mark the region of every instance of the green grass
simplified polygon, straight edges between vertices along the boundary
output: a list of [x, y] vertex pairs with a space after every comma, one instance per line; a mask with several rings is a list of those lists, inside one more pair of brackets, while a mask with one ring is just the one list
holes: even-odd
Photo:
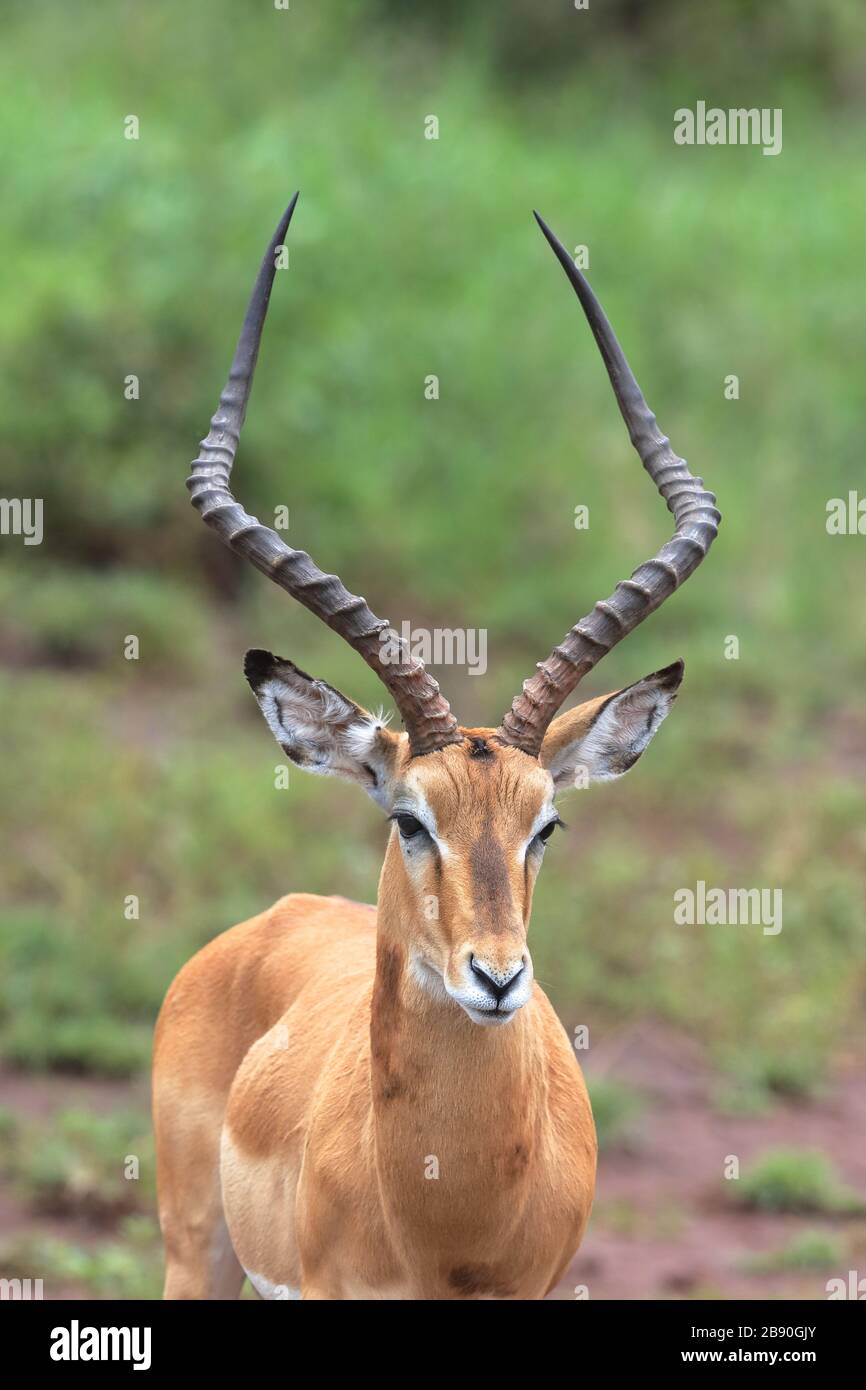
[[118, 1238], [92, 1247], [53, 1237], [39, 1235], [25, 1236], [9, 1242], [0, 1251], [5, 1278], [42, 1278], [44, 1297], [58, 1296], [82, 1285], [91, 1297], [115, 1300], [154, 1299], [160, 1297], [162, 1286], [162, 1256], [154, 1221], [146, 1217], [128, 1217], [119, 1227]]
[[847, 1256], [846, 1246], [835, 1233], [819, 1229], [808, 1229], [797, 1234], [786, 1244], [768, 1254], [750, 1257], [743, 1262], [743, 1268], [757, 1274], [822, 1271], [841, 1268]]
[[71, 1108], [53, 1116], [50, 1122], [26, 1122], [16, 1127], [14, 1134], [0, 1140], [0, 1171], [36, 1213], [52, 1216], [83, 1217], [99, 1225], [136, 1212], [149, 1210], [155, 1195], [153, 1144], [149, 1115], [120, 1111], [105, 1116]]
[[[802, 122], [777, 161], [750, 150], [680, 151], [670, 137], [676, 82], [660, 80], [645, 118], [617, 104], [603, 80], [564, 75], [554, 95], [509, 96], [457, 59], [433, 63], [419, 100], [414, 47], [344, 56], [322, 87], [333, 50], [307, 15], [290, 20], [296, 80], [286, 105], [278, 18], [247, 15], [247, 41], [198, 17], [126, 13], [122, 33], [95, 4], [58, 46], [38, 16], [20, 16], [1, 84], [9, 116], [27, 116], [28, 144], [7, 151], [10, 214], [0, 234], [9, 305], [3, 332], [12, 365], [1, 392], [9, 488], [46, 498], [46, 556], [165, 575], [189, 601], [207, 572], [237, 575], [183, 505], [184, 468], [215, 404], [253, 269], [282, 204], [296, 183], [305, 190], [292, 232], [292, 267], [276, 292], [242, 456], [243, 495], [263, 510], [290, 503], [294, 533], [397, 613], [489, 625], [496, 672], [475, 691], [489, 718], [546, 645], [665, 532], [665, 519], [631, 454], [592, 340], [529, 214], [539, 204], [567, 239], [591, 245], [591, 274], [668, 430], [719, 491], [726, 520], [711, 578], [699, 577], [610, 667], [625, 677], [684, 649], [720, 686], [713, 703], [725, 707], [732, 689], [777, 688], [786, 667], [813, 698], [829, 680], [866, 670], [863, 613], [838, 601], [860, 574], [859, 540], [825, 536], [824, 502], [860, 481], [854, 379], [858, 325], [848, 288], [858, 269], [855, 211], [865, 195], [854, 121], [833, 122], [805, 87], [791, 93]], [[62, 273], [32, 246], [46, 196], [34, 152], [52, 165], [53, 236], [64, 248]], [[33, 550], [13, 564], [23, 602], [43, 564]], [[139, 92], [142, 140], [123, 141], [120, 120]], [[39, 100], [20, 54], [44, 47]], [[721, 660], [722, 637], [733, 630], [742, 641], [740, 665]], [[135, 368], [143, 384], [139, 402], [123, 400], [122, 376]], [[425, 110], [441, 110], [441, 140], [422, 140]], [[810, 636], [821, 637], [822, 666], [796, 662]], [[721, 379], [735, 369], [742, 379], [741, 400], [725, 401]], [[590, 531], [573, 531], [575, 503], [590, 505]], [[440, 401], [423, 400], [427, 372], [441, 374]], [[756, 546], [751, 517], [777, 515]], [[58, 80], [61, 72], [77, 86], [72, 111]], [[224, 74], [219, 103], [210, 95], [213, 69]]]
[[737, 1183], [735, 1198], [743, 1206], [767, 1212], [810, 1212], [834, 1215], [853, 1215], [866, 1211], [866, 1204], [861, 1196], [840, 1183], [832, 1163], [824, 1154], [816, 1151], [780, 1148], [764, 1154]]

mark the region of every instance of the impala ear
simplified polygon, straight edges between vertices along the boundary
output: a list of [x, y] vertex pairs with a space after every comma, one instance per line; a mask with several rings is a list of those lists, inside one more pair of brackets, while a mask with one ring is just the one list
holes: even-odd
[[617, 692], [585, 702], [552, 721], [542, 744], [540, 761], [551, 773], [557, 790], [616, 779], [630, 769], [643, 753], [676, 699], [684, 668], [683, 661], [678, 661]]
[[339, 776], [358, 783], [383, 807], [390, 809], [391, 789], [401, 737], [387, 729], [382, 712], [374, 716], [333, 687], [308, 675], [289, 661], [262, 650], [251, 650], [245, 655], [244, 672], [276, 740], [293, 763], [315, 774]]

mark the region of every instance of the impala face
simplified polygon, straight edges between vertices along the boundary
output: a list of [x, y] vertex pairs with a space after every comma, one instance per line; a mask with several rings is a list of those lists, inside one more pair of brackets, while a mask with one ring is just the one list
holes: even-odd
[[472, 731], [463, 744], [451, 745], [439, 754], [410, 761], [396, 782], [392, 815], [395, 827], [388, 855], [411, 935], [409, 948], [412, 971], [425, 988], [446, 992], [477, 1023], [490, 1026], [507, 1023], [532, 994], [532, 964], [526, 941], [534, 884], [549, 839], [561, 822], [554, 805], [554, 782], [549, 773], [518, 750], [498, 746], [492, 731]]
[[679, 662], [613, 694], [585, 702], [551, 722], [537, 758], [503, 742], [497, 730], [460, 728], [460, 739], [430, 753], [414, 756], [409, 742], [331, 686], [311, 678], [288, 661], [261, 651], [248, 652], [244, 669], [269, 726], [288, 757], [300, 768], [360, 783], [394, 823], [379, 885], [380, 920], [388, 920], [390, 936], [420, 987], [462, 1008], [473, 1022], [494, 1027], [509, 1022], [532, 995], [532, 964], [526, 941], [534, 886], [548, 843], [561, 821], [553, 799], [576, 786], [620, 777], [637, 761], [673, 704], [683, 672]]

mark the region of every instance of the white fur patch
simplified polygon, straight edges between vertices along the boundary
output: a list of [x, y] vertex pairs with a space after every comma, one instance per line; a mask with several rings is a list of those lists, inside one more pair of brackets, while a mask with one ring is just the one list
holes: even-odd
[[516, 857], [519, 864], [524, 864], [529, 846], [538, 834], [557, 814], [554, 806], [550, 803], [545, 803], [538, 813], [534, 821], [530, 835], [524, 844], [517, 849]]
[[369, 758], [379, 734], [386, 726], [390, 718], [380, 709], [375, 716], [352, 724], [346, 729], [343, 735], [343, 744], [346, 752], [351, 756], [361, 761]]
[[300, 1290], [292, 1286], [273, 1282], [262, 1275], [245, 1270], [247, 1277], [255, 1290], [262, 1299], [269, 1301], [289, 1301], [300, 1300], [301, 1296]]
[[[439, 835], [435, 814], [424, 796], [417, 779], [410, 772], [406, 778], [408, 797], [397, 795], [394, 805], [393, 815], [405, 814], [411, 815], [421, 822], [430, 837], [436, 845], [443, 859], [449, 858], [451, 852], [447, 844]], [[401, 838], [401, 846], [405, 852], [411, 854], [412, 841], [405, 842]]]

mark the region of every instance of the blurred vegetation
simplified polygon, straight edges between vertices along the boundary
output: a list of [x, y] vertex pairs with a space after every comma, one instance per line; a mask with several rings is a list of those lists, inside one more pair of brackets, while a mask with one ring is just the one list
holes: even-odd
[[156, 1223], [152, 1218], [139, 1216], [124, 1219], [119, 1226], [117, 1239], [92, 1245], [39, 1234], [20, 1236], [3, 1247], [1, 1257], [6, 1278], [42, 1278], [45, 1286], [55, 1296], [75, 1297], [77, 1289], [86, 1288], [89, 1297], [122, 1300], [156, 1299], [160, 1296], [162, 1284], [162, 1258]]
[[822, 1213], [836, 1215], [861, 1214], [866, 1208], [861, 1198], [839, 1181], [832, 1162], [820, 1151], [780, 1148], [765, 1153], [737, 1183], [735, 1198], [743, 1205], [770, 1212]]
[[847, 1246], [835, 1233], [818, 1229], [807, 1229], [793, 1237], [787, 1244], [765, 1256], [751, 1257], [744, 1262], [744, 1268], [759, 1274], [795, 1271], [819, 1271], [841, 1269], [847, 1254]]
[[88, 1110], [66, 1109], [56, 1114], [50, 1122], [18, 1121], [0, 1132], [0, 1177], [11, 1182], [37, 1212], [54, 1216], [83, 1216], [95, 1223], [105, 1223], [126, 1214], [149, 1209], [155, 1197], [153, 1143], [148, 1115], [124, 1111], [101, 1116]]
[[589, 1091], [600, 1151], [604, 1152], [616, 1148], [629, 1148], [637, 1141], [642, 1103], [641, 1096], [624, 1084], [613, 1079], [594, 1075], [589, 1082]]
[[[860, 0], [607, 3], [582, 12], [551, 0], [416, 7], [378, 0], [350, 7], [92, 2], [72, 16], [56, 2], [7, 3], [0, 80], [6, 210], [0, 229], [0, 460], [5, 495], [44, 498], [45, 544], [0, 537], [0, 657], [3, 661], [4, 916], [0, 946], [0, 1052], [14, 1066], [138, 1076], [146, 1065], [152, 1020], [171, 975], [204, 940], [294, 888], [374, 898], [386, 826], [360, 794], [292, 771], [288, 790], [274, 789], [280, 760], [240, 676], [244, 647], [270, 645], [370, 705], [380, 700], [372, 673], [331, 634], [220, 548], [186, 505], [183, 477], [216, 403], [257, 261], [289, 193], [301, 187], [287, 274], [278, 280], [237, 471], [239, 495], [264, 518], [289, 505], [291, 542], [308, 548], [393, 620], [489, 629], [489, 674], [436, 673], [466, 724], [495, 722], [535, 660], [667, 534], [664, 514], [633, 457], [591, 337], [529, 215], [537, 205], [568, 244], [590, 247], [590, 275], [665, 429], [719, 494], [725, 526], [707, 567], [586, 684], [592, 694], [684, 655], [688, 673], [676, 714], [628, 782], [575, 795], [537, 891], [531, 940], [537, 969], [563, 1019], [605, 1029], [642, 1014], [666, 1020], [707, 1047], [724, 1075], [724, 1106], [743, 1110], [815, 1094], [834, 1055], [862, 1045], [866, 628], [862, 538], [826, 535], [825, 502], [863, 484], [860, 223], [866, 187]], [[784, 108], [784, 152], [770, 159], [755, 148], [681, 148], [672, 143], [673, 110], [696, 102]], [[674, 927], [673, 891], [695, 883], [783, 888], [785, 929]], [[611, 1092], [612, 1135], [629, 1118]], [[427, 374], [440, 376], [440, 400], [424, 399]], [[740, 376], [740, 400], [724, 399], [727, 374]], [[139, 116], [140, 139], [123, 139], [126, 115]], [[590, 529], [574, 530], [576, 505], [590, 507]], [[740, 660], [723, 659], [727, 635], [739, 636]], [[440, 118], [439, 140], [423, 139], [428, 114]], [[139, 638], [140, 659], [123, 659], [127, 636]], [[139, 378], [140, 399], [124, 399], [128, 375]]]

